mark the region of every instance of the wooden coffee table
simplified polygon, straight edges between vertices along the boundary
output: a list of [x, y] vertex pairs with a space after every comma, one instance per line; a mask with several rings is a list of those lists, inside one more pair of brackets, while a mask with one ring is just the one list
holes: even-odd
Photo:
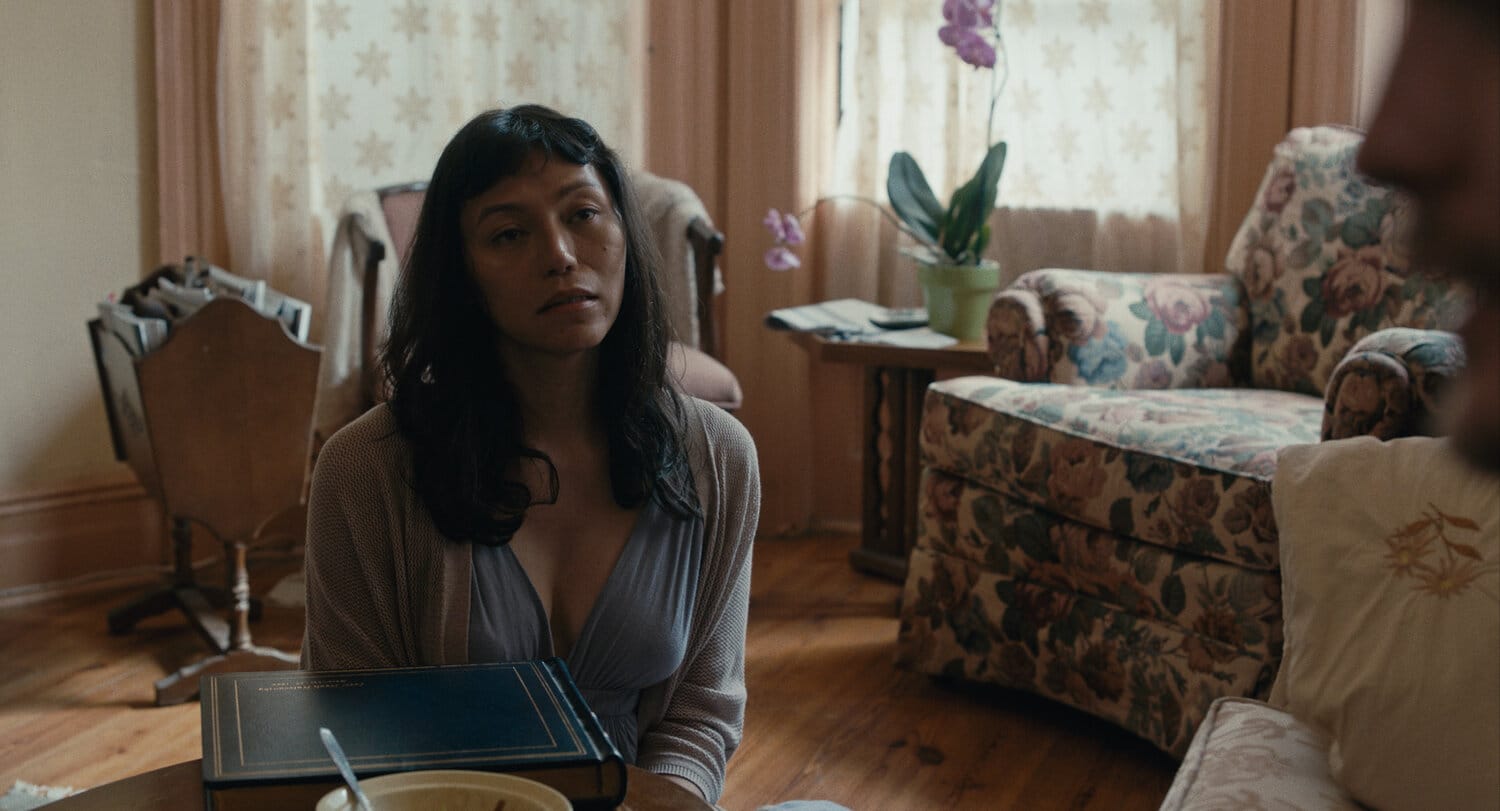
[[[786, 333], [816, 361], [857, 364], [864, 367], [864, 390], [862, 406], [862, 496], [861, 545], [849, 554], [855, 569], [901, 582], [905, 579], [908, 556], [916, 536], [920, 424], [924, 395], [939, 370], [970, 374], [994, 374], [985, 342], [966, 342], [939, 349], [924, 349], [846, 340], [829, 340], [810, 332]], [[888, 453], [882, 453], [881, 437], [888, 441]]]
[[[47, 811], [159, 811], [163, 809], [198, 811], [205, 808], [201, 760], [191, 760], [107, 784], [46, 805]], [[620, 811], [713, 811], [713, 807], [685, 789], [664, 778], [633, 766], [628, 766], [628, 789], [624, 804], [619, 807]]]

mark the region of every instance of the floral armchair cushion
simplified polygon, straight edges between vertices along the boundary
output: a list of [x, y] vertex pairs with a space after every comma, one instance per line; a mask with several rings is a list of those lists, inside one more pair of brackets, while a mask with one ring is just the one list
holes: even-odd
[[1357, 175], [1354, 164], [1363, 136], [1358, 130], [1334, 127], [1296, 128], [1279, 144], [1250, 211], [1232, 243], [1226, 262], [1227, 270], [1243, 282], [1249, 304], [1251, 338], [1250, 385], [1321, 395], [1336, 365], [1361, 338], [1383, 328], [1395, 326], [1452, 330], [1461, 314], [1462, 301], [1457, 291], [1425, 274], [1413, 274], [1408, 250], [1413, 213], [1406, 197]]
[[992, 304], [987, 326], [990, 352], [1000, 376], [1017, 381], [1065, 383], [1119, 389], [1216, 388], [1247, 382], [1242, 358], [1247, 320], [1241, 285], [1228, 275], [1194, 274], [1131, 274], [1081, 270], [1047, 269], [1024, 274]]
[[[1025, 385], [979, 375], [938, 382], [929, 389], [922, 412], [922, 466], [942, 471], [1046, 512], [1164, 548], [1255, 569], [1273, 570], [1277, 567], [1276, 528], [1270, 513], [1269, 483], [1280, 447], [1317, 441], [1322, 404], [1318, 399], [1286, 392], [1223, 389], [1135, 392], [1056, 385]], [[938, 509], [942, 499], [929, 492], [926, 509]]]

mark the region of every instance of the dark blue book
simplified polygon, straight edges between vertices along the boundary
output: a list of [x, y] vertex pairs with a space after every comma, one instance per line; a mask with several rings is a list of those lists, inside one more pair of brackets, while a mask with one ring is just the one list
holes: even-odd
[[614, 808], [625, 798], [626, 770], [622, 758], [583, 699], [562, 659], [494, 664], [350, 671], [277, 671], [209, 675], [202, 679], [203, 780], [210, 810], [227, 811], [245, 808], [312, 807], [320, 796], [342, 783], [318, 736], [320, 726], [334, 731], [358, 777], [425, 769], [469, 769], [511, 773], [548, 784], [568, 797], [578, 809]]

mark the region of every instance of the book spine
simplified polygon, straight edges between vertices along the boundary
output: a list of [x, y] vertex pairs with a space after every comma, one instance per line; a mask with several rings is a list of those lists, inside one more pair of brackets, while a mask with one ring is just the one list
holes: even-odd
[[298, 784], [286, 784], [226, 789], [205, 788], [205, 808], [209, 811], [263, 811], [267, 809], [312, 809], [322, 797], [342, 784], [336, 781]]
[[578, 727], [589, 739], [602, 756], [598, 769], [598, 795], [610, 797], [616, 805], [623, 801], [626, 789], [626, 770], [624, 762], [617, 748], [609, 739], [596, 715], [579, 691], [565, 662], [560, 658], [551, 658], [540, 662], [578, 720]]

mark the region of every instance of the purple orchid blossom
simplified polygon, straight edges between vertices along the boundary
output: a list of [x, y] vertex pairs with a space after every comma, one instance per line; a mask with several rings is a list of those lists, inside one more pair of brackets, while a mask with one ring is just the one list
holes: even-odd
[[762, 222], [772, 235], [777, 244], [796, 245], [803, 243], [805, 237], [797, 217], [790, 212], [783, 213], [772, 207]]
[[962, 61], [977, 68], [994, 68], [997, 56], [995, 49], [980, 30], [991, 31], [994, 26], [994, 12], [995, 0], [944, 0], [943, 15], [947, 23], [938, 30], [939, 40], [953, 48]]
[[764, 258], [765, 265], [771, 270], [786, 271], [800, 266], [800, 258], [788, 247], [802, 244], [806, 239], [797, 217], [789, 212], [783, 213], [771, 208], [762, 222], [773, 237], [775, 245], [766, 251]]
[[785, 242], [785, 234], [783, 222], [780, 212], [775, 208], [770, 208], [763, 220], [763, 224], [771, 234], [774, 240], [779, 244]]
[[945, 0], [943, 7], [943, 16], [949, 23], [962, 28], [975, 28], [981, 25], [988, 27], [993, 25], [993, 11], [996, 0]]
[[996, 62], [997, 54], [993, 46], [975, 31], [970, 30], [963, 33], [954, 45], [957, 54], [962, 61], [977, 68], [993, 68]]
[[784, 245], [777, 245], [765, 251], [764, 262], [768, 269], [776, 271], [785, 271], [800, 267], [801, 262], [797, 255]]
[[[999, 0], [942, 0], [941, 7], [944, 24], [938, 30], [938, 38], [944, 45], [953, 49], [961, 61], [978, 69], [990, 69], [1007, 76], [1009, 71], [996, 69], [1003, 45], [999, 23]], [[801, 266], [800, 259], [791, 247], [804, 243], [805, 236], [797, 216], [789, 212], [781, 212], [772, 208], [762, 221], [772, 236], [775, 244], [764, 253], [764, 263], [770, 270], [785, 271]], [[857, 196], [852, 198], [875, 206], [904, 233], [933, 250], [939, 250], [932, 234], [923, 235], [905, 214], [899, 219], [874, 200]], [[955, 261], [977, 261], [988, 234], [976, 240], [974, 234], [961, 232], [957, 242], [963, 246], [962, 251], [949, 247], [942, 248]], [[996, 102], [1005, 81], [997, 85], [992, 75], [990, 111], [986, 120], [985, 143], [989, 144]], [[997, 167], [1003, 165], [1005, 144], [1001, 143], [990, 147], [990, 152], [999, 155]], [[892, 162], [893, 178], [896, 158], [904, 155], [917, 175], [921, 174], [909, 156], [899, 152]], [[993, 155], [988, 155], [980, 173], [989, 165]], [[829, 199], [825, 197], [814, 203], [814, 207]], [[998, 178], [999, 168], [994, 168], [994, 179]]]
[[783, 241], [788, 245], [801, 245], [805, 240], [805, 235], [796, 216], [789, 212], [783, 214]]

